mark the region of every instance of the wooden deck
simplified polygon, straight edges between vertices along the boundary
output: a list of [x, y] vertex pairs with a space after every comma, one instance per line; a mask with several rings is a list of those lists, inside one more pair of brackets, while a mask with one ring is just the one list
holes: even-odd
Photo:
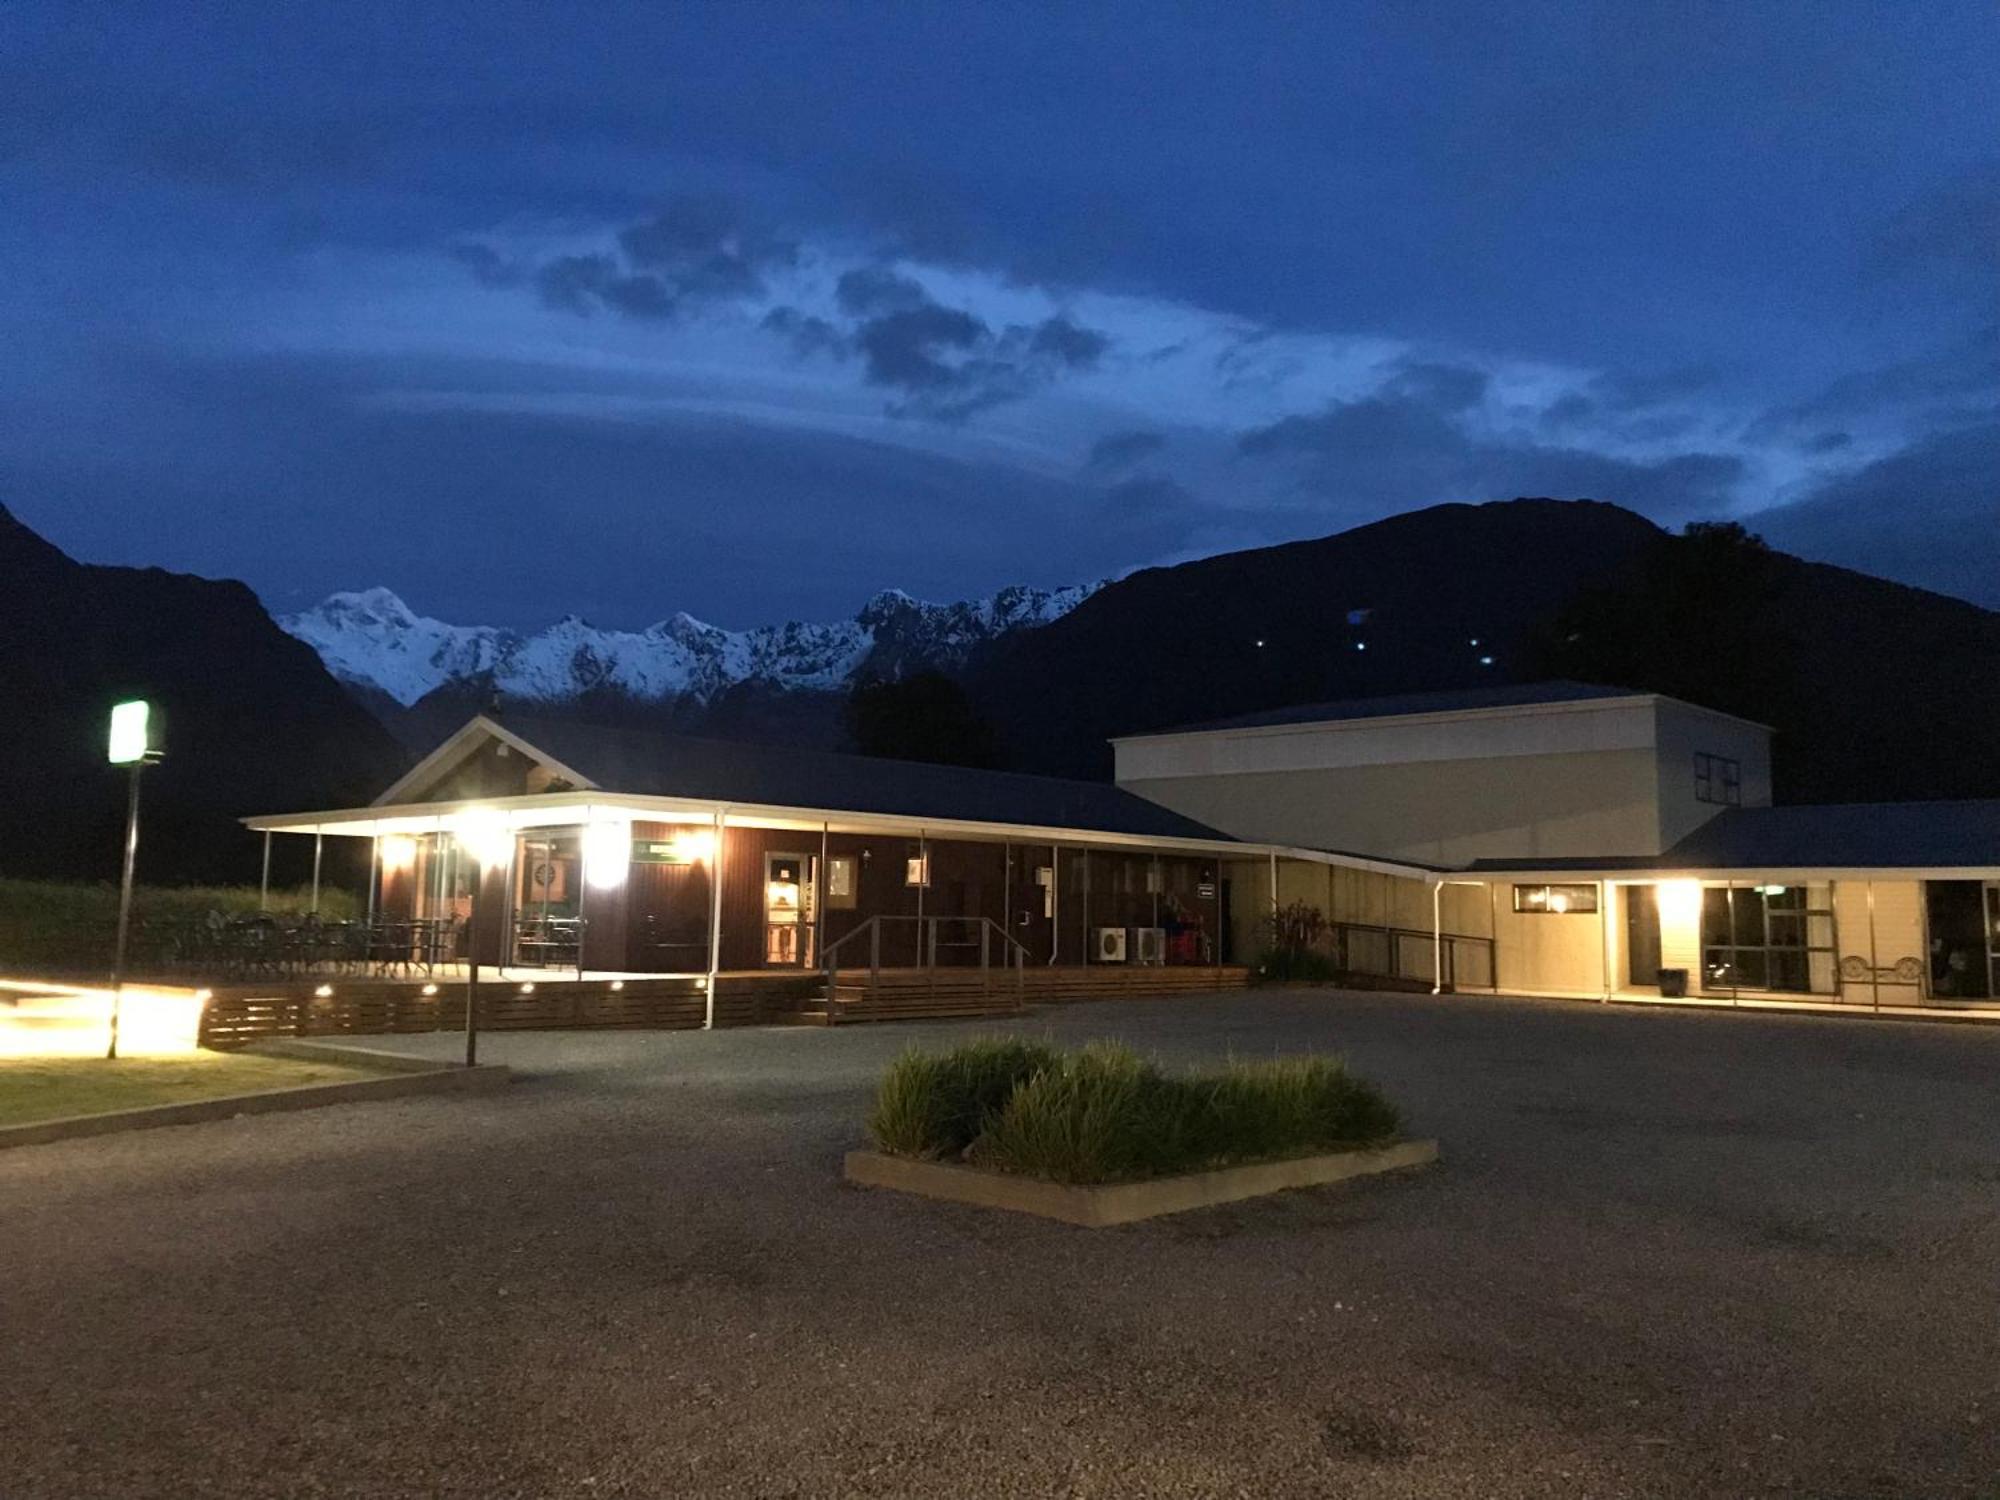
[[[1011, 1014], [1031, 1006], [1089, 999], [1160, 997], [1243, 987], [1248, 971], [1236, 966], [1163, 967], [1063, 966], [1018, 970], [922, 969], [884, 970], [872, 978], [867, 970], [841, 971], [830, 1002], [823, 974], [814, 972], [743, 970], [718, 975], [715, 1002], [716, 1026], [775, 1024], [820, 1025]], [[214, 987], [202, 1011], [201, 1045], [222, 1050], [278, 1036], [381, 1035], [463, 1029], [466, 991], [463, 982], [332, 978]], [[480, 983], [481, 1030], [618, 1028], [631, 1029], [697, 1029], [708, 1014], [703, 976], [577, 977], [560, 975], [524, 980], [511, 970], [507, 979]]]

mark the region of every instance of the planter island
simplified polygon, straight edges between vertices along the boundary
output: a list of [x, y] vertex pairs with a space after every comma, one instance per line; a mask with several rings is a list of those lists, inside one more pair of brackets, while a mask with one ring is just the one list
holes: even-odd
[[1210, 1075], [1170, 1076], [1119, 1045], [1099, 1043], [1067, 1055], [1034, 1043], [1003, 1038], [977, 1041], [943, 1053], [906, 1052], [885, 1074], [867, 1125], [878, 1149], [849, 1152], [843, 1165], [846, 1181], [944, 1200], [1029, 1213], [1084, 1227], [1105, 1227], [1290, 1190], [1429, 1165], [1439, 1159], [1436, 1141], [1402, 1139], [1398, 1111], [1373, 1085], [1348, 1073], [1338, 1060], [1318, 1056], [1239, 1064]]

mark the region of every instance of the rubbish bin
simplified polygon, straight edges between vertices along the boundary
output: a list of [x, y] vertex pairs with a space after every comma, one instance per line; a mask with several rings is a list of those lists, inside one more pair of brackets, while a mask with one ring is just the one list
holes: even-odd
[[1689, 970], [1682, 968], [1663, 968], [1658, 971], [1658, 980], [1660, 992], [1663, 998], [1686, 998], [1688, 991]]

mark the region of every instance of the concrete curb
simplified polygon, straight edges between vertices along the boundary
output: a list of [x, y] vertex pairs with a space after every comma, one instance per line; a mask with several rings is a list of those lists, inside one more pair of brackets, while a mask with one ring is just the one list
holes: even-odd
[[1060, 1184], [952, 1164], [891, 1156], [867, 1150], [848, 1153], [844, 1161], [844, 1179], [859, 1186], [887, 1188], [932, 1198], [1033, 1214], [1088, 1228], [1107, 1227], [1298, 1188], [1320, 1186], [1357, 1177], [1421, 1167], [1438, 1161], [1438, 1142], [1416, 1139], [1373, 1150], [1358, 1150], [1262, 1162], [1141, 1182], [1088, 1186]]
[[[508, 1068], [497, 1064], [470, 1068], [425, 1064], [423, 1072], [402, 1068], [383, 1077], [286, 1088], [0, 1127], [0, 1150], [157, 1127], [201, 1123], [244, 1115], [298, 1111], [341, 1103], [400, 1098], [418, 1095], [467, 1092], [482, 1093], [506, 1087], [511, 1080]], [[370, 1054], [366, 1050], [325, 1047], [303, 1052], [275, 1052], [269, 1054], [321, 1061], [348, 1061], [395, 1068], [373, 1060], [386, 1054]]]

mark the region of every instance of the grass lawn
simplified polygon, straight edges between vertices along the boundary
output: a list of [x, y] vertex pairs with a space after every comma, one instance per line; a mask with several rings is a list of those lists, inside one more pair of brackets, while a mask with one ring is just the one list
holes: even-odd
[[380, 1075], [366, 1069], [334, 1064], [214, 1052], [201, 1052], [186, 1056], [108, 1060], [95, 1058], [0, 1059], [0, 1126], [197, 1100], [308, 1084], [341, 1082]]

